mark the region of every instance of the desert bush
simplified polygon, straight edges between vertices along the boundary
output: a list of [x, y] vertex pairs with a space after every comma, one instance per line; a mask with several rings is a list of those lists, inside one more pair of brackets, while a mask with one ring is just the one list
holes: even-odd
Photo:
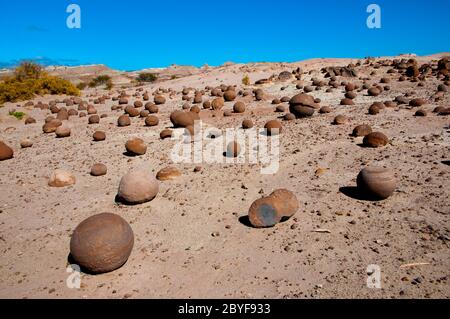
[[24, 62], [16, 68], [12, 77], [9, 77], [0, 82], [0, 103], [21, 101], [31, 99], [36, 95], [53, 94], [62, 94], [78, 96], [80, 92], [78, 88], [69, 81], [56, 76], [51, 76], [46, 73], [40, 65], [29, 62]]
[[87, 86], [88, 85], [84, 82], [81, 82], [77, 84], [77, 88], [80, 90], [84, 90]]
[[246, 85], [250, 85], [250, 79], [248, 75], [245, 75], [242, 80], [242, 84]]
[[89, 87], [93, 88], [101, 85], [108, 85], [108, 83], [112, 83], [111, 81], [111, 77], [107, 75], [100, 75], [95, 78], [89, 83]]
[[27, 61], [23, 61], [14, 71], [14, 75], [17, 80], [22, 81], [26, 79], [38, 79], [43, 75], [44, 71], [43, 72], [43, 67], [38, 64], [31, 62]]
[[140, 82], [153, 82], [157, 80], [158, 76], [157, 74], [151, 73], [140, 73], [137, 79]]
[[107, 90], [111, 90], [113, 87], [114, 86], [112, 81], [110, 79], [106, 84], [106, 88]]

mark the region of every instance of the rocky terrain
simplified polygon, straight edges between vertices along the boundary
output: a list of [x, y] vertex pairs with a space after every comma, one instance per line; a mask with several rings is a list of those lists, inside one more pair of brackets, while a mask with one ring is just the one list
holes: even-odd
[[[157, 83], [135, 86], [128, 80], [136, 75], [106, 69], [102, 67], [53, 70], [60, 75], [72, 80], [110, 72], [116, 85], [112, 90], [85, 89], [81, 97], [45, 96], [21, 103], [7, 103], [0, 110], [0, 298], [449, 298], [450, 230], [450, 142], [449, 53], [424, 57], [408, 56], [355, 59], [318, 59], [294, 63], [226, 64], [220, 67], [191, 68], [174, 66], [158, 72], [164, 74]], [[171, 152], [177, 141], [167, 138], [178, 132], [196, 136], [191, 124], [200, 118], [204, 125], [223, 130], [230, 128], [266, 127], [268, 138], [280, 138], [279, 170], [272, 174], [261, 174], [260, 164], [176, 163], [171, 159]], [[67, 281], [73, 274], [67, 266], [78, 262], [83, 268], [80, 288], [68, 288]], [[366, 279], [373, 275], [369, 265], [378, 265], [380, 272], [381, 288], [368, 288]], [[224, 156], [232, 157], [240, 154], [240, 145], [224, 145]], [[22, 120], [11, 116], [15, 112], [26, 113]], [[377, 166], [378, 170], [361, 170]], [[119, 83], [128, 83], [123, 89]]]

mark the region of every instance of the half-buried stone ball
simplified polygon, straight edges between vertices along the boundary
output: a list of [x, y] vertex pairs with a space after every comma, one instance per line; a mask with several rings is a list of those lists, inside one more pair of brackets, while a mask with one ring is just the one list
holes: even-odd
[[133, 155], [143, 155], [145, 154], [147, 150], [147, 146], [143, 140], [139, 138], [132, 138], [126, 142], [125, 147], [128, 153], [132, 154]]
[[349, 106], [349, 105], [353, 105], [355, 104], [352, 99], [348, 98], [345, 98], [340, 101], [340, 105]]
[[422, 117], [427, 116], [427, 111], [423, 109], [420, 109], [416, 111], [415, 114], [416, 117]]
[[385, 168], [381, 167], [365, 167], [359, 174], [357, 178], [357, 184], [358, 190], [367, 196], [376, 199], [385, 199], [391, 196], [397, 187], [397, 180], [395, 177], [394, 172], [390, 169]]
[[118, 125], [119, 127], [123, 127], [131, 125], [131, 121], [129, 116], [125, 114], [121, 115], [118, 119]]
[[90, 124], [98, 124], [100, 121], [100, 117], [97, 115], [91, 115], [90, 117], [89, 115], [88, 122]]
[[244, 103], [239, 101], [240, 102], [236, 102], [233, 107], [233, 111], [236, 113], [244, 113], [246, 108]]
[[223, 96], [225, 101], [229, 102], [230, 101], [234, 101], [234, 100], [236, 97], [236, 92], [233, 90], [229, 90], [225, 92], [224, 91], [224, 96]]
[[346, 116], [342, 115], [338, 115], [334, 118], [333, 123], [335, 125], [343, 125], [347, 123], [348, 122], [348, 118]]
[[8, 146], [8, 145], [1, 141], [0, 142], [0, 161], [9, 160], [7, 159], [12, 159], [14, 155], [13, 149]]
[[357, 137], [363, 137], [371, 133], [372, 133], [372, 129], [369, 125], [365, 124], [363, 124], [355, 127], [352, 133], [352, 136]]
[[212, 109], [215, 110], [220, 110], [224, 105], [224, 99], [220, 97], [218, 98], [214, 98], [216, 99], [212, 100], [211, 105]]
[[154, 103], [157, 105], [160, 105], [165, 104], [166, 100], [164, 96], [160, 95], [156, 95], [154, 99]]
[[380, 106], [376, 104], [372, 104], [369, 108], [368, 113], [371, 115], [377, 115], [380, 111], [381, 110]]
[[74, 176], [70, 173], [66, 171], [60, 170], [55, 170], [52, 174], [49, 179], [48, 184], [51, 187], [66, 187], [75, 184], [76, 180]]
[[20, 144], [22, 148], [29, 148], [33, 146], [33, 141], [32, 141], [29, 139], [25, 139], [21, 141]]
[[283, 218], [281, 219], [286, 219], [291, 217], [298, 211], [299, 207], [299, 203], [294, 193], [286, 189], [279, 189], [268, 195], [281, 203], [278, 208], [278, 214]]
[[101, 176], [106, 175], [107, 171], [107, 166], [101, 163], [95, 163], [91, 168], [91, 172], [89, 173], [93, 176]]
[[71, 129], [67, 127], [60, 126], [56, 129], [55, 133], [58, 138], [65, 138], [70, 136], [71, 134]]
[[291, 113], [288, 113], [284, 115], [283, 119], [286, 121], [291, 121], [296, 119], [296, 116], [295, 115]]
[[134, 234], [129, 224], [121, 217], [117, 215], [109, 213], [102, 213], [88, 218], [79, 224], [73, 232], [70, 243], [70, 253], [75, 262], [88, 272], [95, 274], [110, 272], [119, 268], [125, 264], [131, 253], [134, 243]]
[[118, 194], [119, 199], [126, 203], [131, 204], [139, 204], [147, 202], [153, 200], [156, 196], [159, 190], [159, 186], [158, 182], [151, 172], [144, 170], [137, 170], [130, 172], [122, 177], [119, 185]]
[[56, 119], [51, 119], [50, 121], [46, 122], [43, 126], [43, 132], [47, 134], [50, 133], [54, 133], [58, 127], [62, 125], [62, 123], [60, 120]]
[[156, 178], [161, 181], [164, 181], [173, 180], [181, 176], [181, 172], [175, 167], [168, 167], [161, 169], [157, 174]]
[[379, 88], [375, 87], [372, 87], [368, 89], [368, 95], [371, 96], [377, 96], [381, 94], [381, 92]]
[[96, 141], [104, 141], [106, 139], [106, 135], [105, 132], [101, 131], [98, 131], [94, 132], [93, 136], [93, 140]]
[[193, 125], [196, 120], [199, 120], [199, 116], [197, 113], [193, 112], [187, 112], [179, 110], [172, 112], [170, 116], [170, 121], [171, 121], [175, 128], [184, 128], [188, 126]]
[[31, 117], [27, 117], [26, 121], [25, 119], [25, 124], [27, 125], [31, 124], [35, 124], [36, 122], [36, 120], [35, 119]]
[[364, 137], [363, 141], [363, 145], [367, 147], [375, 148], [385, 146], [389, 143], [389, 141], [388, 137], [384, 134], [380, 132], [372, 132]]
[[242, 128], [244, 129], [248, 129], [253, 128], [254, 124], [253, 123], [250, 119], [247, 119], [243, 121], [242, 124]]
[[160, 132], [160, 139], [165, 140], [163, 139], [171, 138], [173, 133], [172, 134], [172, 130], [168, 129], [165, 129]]
[[148, 102], [150, 103], [146, 103], [145, 108], [147, 110], [152, 114], [160, 112], [159, 111], [158, 105], [157, 107], [154, 103]]
[[315, 102], [313, 97], [309, 95], [305, 94], [300, 94], [293, 96], [289, 103], [289, 107], [290, 113], [294, 114], [297, 118], [300, 118], [309, 117], [313, 115], [315, 111], [315, 108], [319, 108], [319, 105]]
[[331, 112], [332, 110], [330, 106], [324, 106], [320, 108], [319, 113], [324, 114], [332, 113]]
[[145, 125], [148, 126], [157, 126], [159, 124], [159, 120], [158, 117], [151, 115], [150, 115], [145, 118]]

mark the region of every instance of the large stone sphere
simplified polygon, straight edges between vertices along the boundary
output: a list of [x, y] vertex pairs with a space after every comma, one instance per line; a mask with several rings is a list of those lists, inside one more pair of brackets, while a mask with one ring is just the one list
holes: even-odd
[[391, 196], [395, 190], [397, 186], [397, 180], [395, 177], [394, 172], [390, 169], [385, 168], [381, 167], [365, 167], [359, 174], [357, 178], [357, 187], [364, 195], [378, 199], [385, 199]]
[[131, 253], [134, 243], [134, 234], [129, 224], [121, 217], [117, 215], [109, 213], [102, 213], [88, 218], [79, 224], [74, 231], [70, 243], [70, 253], [75, 262], [81, 267], [89, 272], [96, 274], [109, 272], [117, 269], [126, 263]]
[[147, 202], [153, 200], [156, 196], [159, 190], [159, 186], [158, 182], [151, 172], [144, 170], [137, 170], [128, 173], [124, 176], [122, 178], [119, 185], [118, 193], [118, 197], [123, 201], [130, 204], [138, 204]]

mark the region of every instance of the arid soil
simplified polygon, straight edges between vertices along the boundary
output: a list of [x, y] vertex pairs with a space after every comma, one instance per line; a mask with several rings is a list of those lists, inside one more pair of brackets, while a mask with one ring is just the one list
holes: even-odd
[[[415, 57], [419, 67], [428, 62], [434, 70], [420, 79], [398, 80], [407, 70], [394, 67], [394, 59], [407, 61], [411, 56], [370, 60], [318, 59], [298, 63], [233, 64], [202, 69], [195, 74], [138, 87], [126, 88], [129, 106], [147, 91], [153, 101], [152, 93], [162, 87], [166, 103], [159, 106], [159, 125], [147, 128], [142, 117], [131, 117], [131, 126], [117, 127], [117, 119], [124, 110], [110, 110], [119, 103], [109, 98], [97, 105], [93, 100], [104, 95], [116, 98], [123, 90], [117, 86], [112, 91], [90, 89], [83, 92], [82, 100], [94, 105], [99, 115], [104, 115], [99, 124], [88, 124], [88, 117], [71, 116], [63, 125], [71, 128], [71, 137], [58, 138], [42, 131], [45, 118], [52, 113], [23, 103], [9, 103], [0, 109], [0, 139], [14, 150], [14, 158], [0, 162], [0, 298], [450, 298], [450, 117], [432, 111], [438, 106], [450, 107], [449, 92], [437, 93], [439, 83], [447, 87], [445, 77], [436, 75], [437, 62], [442, 56]], [[164, 128], [172, 128], [170, 113], [181, 108], [185, 102], [193, 103], [194, 90], [204, 90], [203, 101], [213, 100], [205, 86], [236, 85], [236, 92], [261, 88], [265, 92], [264, 100], [256, 101], [253, 94], [226, 103], [221, 111], [204, 110], [200, 103], [200, 116], [207, 125], [221, 129], [239, 127], [244, 119], [250, 119], [261, 129], [267, 121], [280, 118], [283, 128], [280, 136], [280, 168], [274, 175], [261, 175], [259, 164], [178, 164], [171, 161], [171, 151], [176, 142], [159, 136]], [[110, 273], [100, 275], [81, 274], [81, 289], [68, 289], [66, 282], [71, 233], [82, 220], [104, 211], [121, 215], [132, 227], [136, 239], [129, 259], [124, 266]], [[183, 175], [173, 180], [159, 182], [159, 193], [153, 201], [129, 207], [115, 201], [121, 176], [136, 168], [150, 169], [156, 175], [163, 167], [176, 166]], [[296, 193], [300, 210], [292, 218], [271, 228], [252, 228], [245, 219], [252, 202], [282, 187]], [[320, 106], [331, 106], [331, 113], [321, 114], [317, 111], [312, 117], [285, 121], [282, 118], [290, 109], [285, 101], [286, 112], [275, 112], [274, 98], [291, 97], [304, 91], [295, 87], [300, 82], [294, 76], [284, 81], [277, 78], [282, 71], [291, 72], [300, 67], [304, 87], [311, 85], [314, 78], [324, 82], [308, 94], [320, 99]], [[365, 165], [385, 166], [394, 170], [399, 186], [391, 197], [382, 201], [369, 201], [352, 194], [357, 175]], [[354, 126], [368, 124], [389, 138], [389, 144], [379, 148], [362, 147], [362, 137], [351, 137]], [[419, 108], [400, 103], [380, 110], [375, 116], [367, 112], [373, 102], [394, 101], [399, 95], [407, 99], [422, 98], [428, 102]], [[339, 86], [328, 92], [330, 79], [320, 69], [333, 66], [348, 66], [351, 62], [357, 76], [335, 76]], [[77, 182], [74, 185], [62, 188], [48, 187], [48, 179], [56, 168], [72, 172]], [[146, 155], [131, 157], [125, 154], [125, 144], [131, 137], [139, 137], [148, 145]], [[367, 266], [377, 264], [381, 270], [381, 289], [367, 288]], [[346, 91], [342, 82], [358, 84], [354, 105], [340, 105]], [[27, 125], [8, 114], [13, 109], [36, 119], [37, 123]], [[365, 83], [391, 87], [372, 97], [361, 86]], [[107, 165], [107, 175], [94, 177], [89, 173], [94, 162]], [[234, 103], [241, 100], [246, 104], [246, 112], [223, 116], [225, 110], [233, 110]], [[63, 101], [67, 96], [39, 96], [33, 102]], [[98, 130], [106, 132], [106, 141], [94, 142], [91, 135]], [[343, 125], [332, 125], [336, 115], [346, 115], [349, 121]], [[182, 88], [193, 88], [189, 94], [191, 101], [182, 101]], [[31, 148], [21, 148], [20, 142], [27, 138], [34, 142]], [[417, 109], [427, 110], [427, 116], [415, 116]], [[256, 81], [276, 75], [264, 84], [255, 85]], [[250, 86], [241, 83], [246, 74], [250, 79]], [[64, 103], [56, 106], [77, 109]], [[201, 166], [201, 171], [193, 171], [196, 166]], [[385, 77], [389, 83], [379, 83]]]

